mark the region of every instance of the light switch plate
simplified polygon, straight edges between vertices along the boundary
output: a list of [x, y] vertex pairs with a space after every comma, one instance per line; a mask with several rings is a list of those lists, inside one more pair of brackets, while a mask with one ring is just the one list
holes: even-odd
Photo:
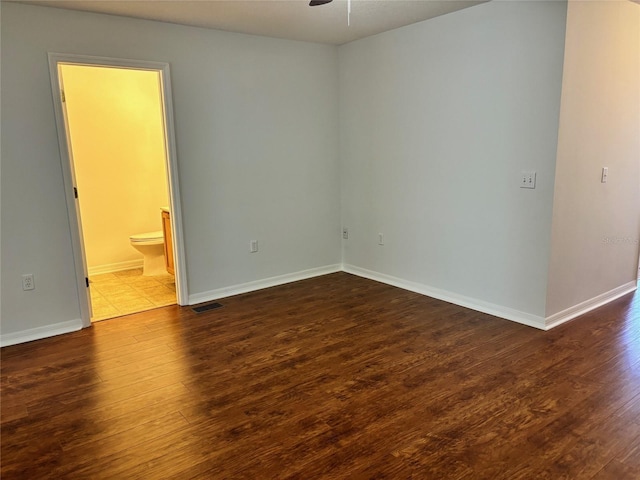
[[523, 171], [521, 174], [520, 184], [520, 188], [535, 189], [536, 187], [536, 171]]

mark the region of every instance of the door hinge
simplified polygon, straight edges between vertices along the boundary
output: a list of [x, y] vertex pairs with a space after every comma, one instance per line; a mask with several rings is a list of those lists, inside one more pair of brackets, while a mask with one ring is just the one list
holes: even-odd
[[76, 187], [74, 187], [74, 195], [77, 200], [78, 197], [78, 192]]
[[66, 98], [64, 90], [61, 90], [61, 99], [64, 104], [66, 102]]
[[85, 277], [86, 287], [89, 288], [89, 281], [88, 277]]

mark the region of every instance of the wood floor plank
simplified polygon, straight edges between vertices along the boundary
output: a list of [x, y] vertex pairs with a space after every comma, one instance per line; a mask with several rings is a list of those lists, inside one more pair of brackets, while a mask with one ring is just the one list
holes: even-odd
[[592, 478], [595, 480], [612, 480], [640, 478], [640, 468], [636, 468], [630, 467], [616, 460], [612, 460], [599, 472]]
[[138, 422], [130, 428], [114, 434], [94, 439], [82, 444], [81, 448], [63, 448], [64, 462], [51, 473], [59, 478], [85, 476], [89, 478], [95, 477], [103, 470], [107, 477], [114, 478], [118, 470], [114, 469], [113, 464], [118, 464], [126, 453], [139, 448], [161, 438], [165, 438], [173, 433], [182, 431], [189, 426], [186, 420], [175, 412], [148, 421]]
[[320, 479], [587, 479], [638, 480], [640, 467], [640, 301], [634, 293], [547, 333], [349, 274], [337, 273], [219, 300], [224, 307], [199, 314], [189, 308], [173, 306], [102, 322], [79, 332], [1, 349], [0, 375], [2, 420], [0, 424], [1, 474], [3, 479], [126, 478], [163, 479]]
[[640, 471], [640, 432], [635, 438], [633, 442], [623, 446], [620, 450], [616, 458], [623, 464], [627, 467], [634, 470]]

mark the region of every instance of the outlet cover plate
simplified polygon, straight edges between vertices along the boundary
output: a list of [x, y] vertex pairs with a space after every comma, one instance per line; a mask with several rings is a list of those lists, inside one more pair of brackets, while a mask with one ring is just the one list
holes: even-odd
[[24, 291], [33, 290], [35, 289], [34, 279], [33, 274], [26, 274], [22, 275], [22, 287]]

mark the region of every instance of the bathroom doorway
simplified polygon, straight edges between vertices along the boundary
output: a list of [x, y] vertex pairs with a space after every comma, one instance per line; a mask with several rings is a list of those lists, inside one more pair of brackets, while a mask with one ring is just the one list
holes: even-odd
[[174, 147], [168, 97], [168, 65], [107, 59], [83, 58], [50, 54], [54, 93], [60, 91], [58, 125], [63, 161], [69, 168], [65, 175], [65, 184], [73, 197], [69, 211], [70, 220], [75, 220], [79, 236], [73, 243], [79, 278], [80, 303], [84, 324], [174, 304], [184, 304], [182, 245]]

